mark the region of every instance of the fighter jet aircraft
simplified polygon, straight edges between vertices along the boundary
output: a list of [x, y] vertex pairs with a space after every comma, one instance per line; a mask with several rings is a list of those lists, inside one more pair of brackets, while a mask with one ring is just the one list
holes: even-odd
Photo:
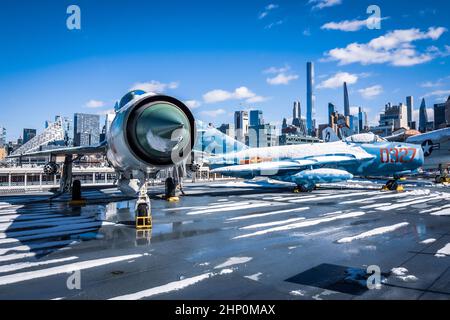
[[[147, 195], [147, 180], [162, 169], [172, 168], [178, 169], [189, 156], [194, 145], [196, 132], [194, 118], [188, 107], [182, 102], [172, 97], [152, 94], [139, 90], [135, 90], [126, 94], [116, 105], [115, 109], [116, 115], [107, 134], [105, 141], [97, 145], [82, 147], [68, 147], [43, 151], [39, 151], [17, 155], [12, 157], [32, 157], [49, 156], [53, 159], [43, 169], [48, 174], [56, 174], [59, 168], [54, 159], [58, 156], [65, 156], [64, 164], [61, 169], [60, 194], [71, 190], [72, 184], [72, 162], [82, 156], [92, 154], [104, 154], [108, 162], [118, 172], [118, 188], [125, 193], [131, 195], [139, 195], [143, 200], [144, 210], [148, 210], [150, 205]], [[178, 174], [179, 170], [174, 170], [174, 176]]]
[[397, 182], [401, 177], [414, 172], [423, 165], [424, 155], [421, 146], [403, 143], [391, 143], [371, 133], [354, 135], [343, 140], [335, 142], [254, 148], [210, 157], [208, 161], [213, 173], [219, 173], [224, 175], [249, 179], [260, 176], [282, 181], [296, 183], [298, 192], [311, 192], [318, 183], [337, 182], [351, 179], [354, 175], [361, 176], [375, 176], [386, 177], [394, 177], [386, 183], [385, 189], [396, 190], [401, 187]]

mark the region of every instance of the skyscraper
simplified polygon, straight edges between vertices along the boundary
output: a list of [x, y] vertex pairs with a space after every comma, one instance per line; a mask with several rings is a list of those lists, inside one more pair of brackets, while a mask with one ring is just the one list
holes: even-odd
[[350, 111], [349, 98], [348, 93], [347, 84], [348, 83], [344, 82], [344, 116], [350, 116]]
[[99, 126], [100, 116], [92, 114], [74, 113], [74, 146], [86, 146], [98, 144], [100, 140], [100, 131]]
[[29, 141], [36, 136], [36, 129], [23, 128], [23, 144], [27, 143]]
[[419, 131], [423, 133], [424, 132], [426, 132], [427, 128], [428, 119], [425, 100], [423, 97], [420, 107], [419, 112]]
[[301, 108], [300, 101], [294, 101], [293, 110], [293, 119], [300, 119], [301, 117]]
[[250, 126], [258, 126], [264, 123], [263, 116], [263, 112], [260, 110], [250, 110]]
[[236, 140], [241, 141], [239, 142], [245, 143], [245, 139], [248, 135], [249, 119], [248, 112], [246, 111], [236, 111], [234, 115], [235, 132], [236, 136]]
[[413, 118], [414, 106], [414, 100], [412, 96], [408, 96], [406, 97], [407, 111], [407, 117], [408, 125], [411, 129], [412, 127]]
[[444, 128], [450, 126], [450, 95], [445, 103], [434, 104], [434, 128], [437, 129]]
[[358, 133], [359, 133], [363, 132], [364, 128], [364, 117], [363, 112], [361, 107], [359, 107], [358, 114]]
[[331, 127], [332, 125], [332, 116], [336, 110], [335, 111], [335, 107], [333, 103], [328, 103], [328, 123]]
[[292, 125], [299, 127], [301, 126], [301, 108], [300, 101], [294, 101], [293, 110], [293, 116]]
[[312, 135], [313, 131], [314, 131], [313, 122], [313, 117], [314, 99], [313, 95], [314, 77], [314, 64], [311, 62], [307, 62], [307, 108], [306, 123], [307, 131], [308, 135]]

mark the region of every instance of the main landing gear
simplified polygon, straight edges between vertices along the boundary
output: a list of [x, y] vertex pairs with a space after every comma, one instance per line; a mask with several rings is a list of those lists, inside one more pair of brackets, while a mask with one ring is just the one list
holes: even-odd
[[174, 178], [170, 177], [167, 177], [165, 183], [165, 199], [170, 202], [174, 202], [179, 201], [179, 199], [176, 195], [176, 188], [177, 186]]
[[311, 192], [315, 189], [315, 185], [296, 185], [298, 186], [294, 188], [294, 193], [304, 193]]
[[382, 191], [396, 191], [400, 192], [404, 191], [404, 189], [402, 185], [398, 183], [398, 180], [401, 180], [401, 178], [395, 178], [390, 180], [382, 187]]
[[435, 178], [435, 182], [439, 184], [446, 183], [450, 183], [450, 177], [448, 171], [448, 167], [444, 166], [441, 164], [439, 164], [439, 169], [440, 173]]

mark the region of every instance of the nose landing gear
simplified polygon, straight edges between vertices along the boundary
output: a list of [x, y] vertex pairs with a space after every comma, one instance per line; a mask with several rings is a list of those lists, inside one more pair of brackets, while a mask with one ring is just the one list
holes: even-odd
[[147, 194], [146, 181], [141, 188], [138, 199], [136, 203], [135, 215], [136, 229], [139, 230], [148, 230], [152, 228], [152, 224], [151, 207], [150, 200]]

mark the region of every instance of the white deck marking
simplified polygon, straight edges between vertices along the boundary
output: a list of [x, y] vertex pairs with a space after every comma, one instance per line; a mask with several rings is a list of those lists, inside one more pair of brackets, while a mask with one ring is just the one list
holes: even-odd
[[437, 257], [446, 257], [450, 256], [450, 243], [447, 243], [444, 247], [437, 251], [435, 255]]
[[342, 238], [336, 242], [340, 243], [348, 243], [353, 241], [370, 237], [383, 234], [385, 233], [392, 232], [398, 229], [409, 225], [408, 221], [407, 222], [399, 223], [394, 225], [376, 228], [372, 230], [365, 232], [355, 236]]
[[422, 203], [438, 199], [442, 199], [442, 196], [431, 196], [433, 197], [428, 197], [424, 199], [421, 199], [408, 202], [394, 204], [389, 206], [379, 207], [375, 210], [388, 211], [401, 208], [410, 206], [416, 204]]
[[207, 279], [220, 275], [224, 275], [232, 273], [233, 269], [224, 269], [219, 272], [210, 272], [202, 274], [201, 275], [173, 282], [163, 285], [145, 290], [134, 293], [111, 298], [108, 300], [137, 300], [154, 296], [159, 294], [172, 292], [173, 291], [177, 291], [185, 288]]
[[0, 285], [5, 285], [10, 284], [41, 278], [63, 274], [71, 271], [72, 270], [83, 270], [97, 267], [122, 261], [134, 259], [142, 257], [142, 254], [134, 254], [132, 255], [118, 256], [78, 262], [70, 264], [39, 270], [19, 273], [3, 276], [0, 277]]
[[11, 265], [0, 266], [0, 273], [4, 273], [33, 267], [40, 266], [57, 263], [71, 261], [79, 258], [75, 256], [70, 257], [57, 259], [48, 260], [35, 262], [26, 262], [10, 264]]
[[369, 192], [349, 193], [343, 193], [335, 195], [328, 195], [320, 197], [308, 198], [303, 198], [295, 200], [291, 200], [288, 202], [297, 203], [313, 201], [318, 201], [330, 199], [334, 199], [348, 197], [357, 196], [362, 195], [375, 194], [378, 192], [376, 191], [369, 191]]
[[14, 247], [4, 248], [0, 248], [0, 256], [5, 254], [9, 252], [10, 251], [27, 251], [46, 248], [50, 248], [52, 247], [69, 245], [74, 244], [79, 242], [72, 240], [64, 240], [62, 241], [55, 241], [40, 243], [27, 245], [23, 245]]
[[253, 214], [236, 217], [230, 218], [226, 220], [232, 221], [237, 220], [242, 220], [254, 218], [258, 218], [268, 216], [279, 214], [294, 212], [298, 212], [303, 211], [310, 209], [309, 207], [304, 207], [302, 208], [298, 208], [283, 210], [276, 211], [265, 213], [257, 214]]
[[27, 253], [15, 254], [10, 254], [2, 256], [0, 256], [0, 262], [4, 262], [16, 260], [32, 257], [35, 257], [35, 253], [31, 252]]
[[272, 203], [262, 202], [258, 202], [256, 203], [251, 203], [237, 204], [233, 206], [223, 207], [222, 207], [215, 209], [208, 209], [188, 212], [187, 215], [209, 214], [211, 213], [218, 212], [227, 212], [232, 211], [249, 209], [253, 208], [266, 207], [279, 206], [288, 205], [285, 203]]
[[232, 239], [237, 239], [257, 236], [275, 232], [284, 231], [312, 226], [320, 224], [337, 220], [350, 218], [357, 217], [361, 216], [365, 214], [364, 212], [349, 212], [351, 213], [342, 214], [325, 218], [311, 219], [306, 220], [298, 223], [290, 224], [282, 226], [271, 228], [235, 237]]
[[130, 294], [120, 296], [109, 299], [110, 300], [136, 300], [150, 297], [156, 295], [180, 290], [195, 284], [209, 278], [214, 277], [218, 273], [209, 272], [194, 277], [188, 278], [182, 280], [171, 282], [167, 284], [145, 290]]
[[247, 226], [239, 228], [244, 230], [253, 229], [267, 227], [286, 224], [291, 223], [302, 220], [305, 220], [304, 216], [299, 218], [294, 218], [285, 220], [275, 221], [265, 223], [261, 223]]
[[252, 257], [232, 257], [230, 258], [221, 264], [218, 265], [213, 268], [216, 269], [217, 269], [229, 267], [234, 265], [247, 263], [253, 259]]
[[435, 242], [437, 240], [433, 238], [429, 238], [429, 239], [424, 240], [419, 243], [424, 244], [430, 244]]

